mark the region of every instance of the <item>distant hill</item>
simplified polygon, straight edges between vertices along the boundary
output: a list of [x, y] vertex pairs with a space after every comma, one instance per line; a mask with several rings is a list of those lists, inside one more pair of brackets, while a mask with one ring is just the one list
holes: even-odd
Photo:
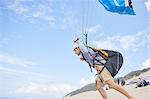
[[96, 90], [95, 85], [95, 83], [90, 83], [92, 84], [88, 84], [81, 88], [71, 92], [65, 96], [71, 96], [84, 92], [93, 90], [94, 92]]
[[[95, 83], [90, 83], [92, 84], [88, 84], [81, 88], [71, 92], [64, 96], [72, 96], [83, 92], [90, 91], [95, 91], [96, 90]], [[123, 77], [115, 78], [115, 80], [119, 79], [120, 78], [127, 80], [133, 78], [133, 77], [141, 75], [143, 73], [150, 71], [150, 68], [148, 68], [146, 69], [133, 71], [129, 73]]]
[[146, 68], [146, 69], [134, 71], [131, 72], [125, 76], [124, 75], [124, 79], [128, 80], [129, 79], [133, 78], [133, 77], [141, 75], [143, 73], [150, 71], [150, 68]]

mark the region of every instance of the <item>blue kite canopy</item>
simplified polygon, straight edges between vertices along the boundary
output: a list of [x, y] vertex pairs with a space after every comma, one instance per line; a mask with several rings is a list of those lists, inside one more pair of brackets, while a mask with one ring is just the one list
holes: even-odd
[[135, 15], [135, 13], [133, 9], [131, 0], [126, 0], [129, 2], [127, 2], [124, 0], [98, 0], [104, 7], [107, 11], [114, 12], [120, 14]]

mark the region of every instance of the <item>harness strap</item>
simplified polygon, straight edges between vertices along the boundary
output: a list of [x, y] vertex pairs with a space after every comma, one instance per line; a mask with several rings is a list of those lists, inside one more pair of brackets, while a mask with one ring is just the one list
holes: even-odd
[[[105, 67], [103, 67], [101, 71], [95, 75], [95, 76], [99, 74], [101, 74]], [[103, 82], [101, 78], [99, 76], [99, 78], [101, 81], [102, 82]], [[96, 80], [96, 84], [97, 86], [97, 82]]]
[[[95, 58], [99, 55], [99, 52], [92, 49], [95, 53], [96, 51], [96, 54], [93, 59], [93, 66], [96, 64], [94, 64], [95, 62], [94, 61], [96, 61], [103, 65], [105, 64], [103, 63], [99, 60]], [[93, 57], [93, 56], [89, 51], [88, 53]], [[107, 60], [105, 59], [104, 57], [105, 61]], [[101, 55], [101, 54], [100, 53], [100, 55]]]
[[107, 61], [108, 59], [108, 53], [100, 49], [96, 49], [89, 46], [87, 47], [91, 48], [94, 52], [98, 52], [95, 54], [101, 54], [99, 55]]
[[[107, 61], [106, 57], [104, 57], [103, 53], [100, 51], [95, 50], [97, 51], [95, 51], [93, 48], [89, 47], [90, 48], [95, 52], [96, 52], [96, 54], [94, 57], [89, 51], [88, 53], [93, 59], [93, 65], [92, 63], [93, 66], [90, 65], [92, 64], [89, 63], [86, 61], [89, 65], [91, 71], [92, 73], [92, 67], [95, 68], [94, 67], [95, 63], [94, 65], [95, 62], [94, 61], [96, 61], [100, 63], [102, 65], [104, 65], [104, 63], [103, 63], [99, 60], [95, 58], [100, 54], [102, 57], [103, 58]], [[86, 60], [82, 52], [81, 52], [83, 59]], [[100, 73], [103, 71], [104, 67], [103, 67]]]
[[101, 74], [101, 73], [104, 69], [106, 67], [102, 67], [102, 70], [98, 73], [95, 75]]
[[89, 65], [89, 66], [92, 73], [92, 68], [90, 64]]

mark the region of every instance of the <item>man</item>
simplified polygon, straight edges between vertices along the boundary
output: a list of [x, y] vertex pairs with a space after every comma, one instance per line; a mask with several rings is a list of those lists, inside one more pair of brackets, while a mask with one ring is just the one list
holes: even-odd
[[116, 78], [115, 81], [118, 85], [124, 86], [126, 82], [125, 82], [124, 78]]
[[[123, 94], [129, 99], [136, 99], [128, 93], [124, 88], [124, 87], [121, 86], [115, 83], [112, 76], [114, 76], [117, 74], [115, 73], [114, 75], [113, 71], [111, 71], [112, 68], [110, 67], [114, 64], [113, 63], [112, 61], [115, 59], [111, 58], [108, 58], [104, 56], [108, 56], [107, 53], [101, 51], [101, 53], [96, 49], [94, 49], [90, 47], [85, 46], [84, 44], [79, 41], [79, 39], [77, 39], [73, 42], [75, 43], [74, 49], [75, 55], [76, 53], [79, 57], [80, 55], [80, 60], [87, 62], [91, 68], [92, 67], [95, 68], [97, 73], [96, 76], [96, 88], [102, 96], [103, 99], [108, 99], [108, 97], [104, 89], [103, 88], [104, 84], [108, 84], [109, 88], [112, 88], [118, 91]], [[116, 54], [117, 55], [112, 55], [112, 57], [116, 57], [118, 55]], [[119, 67], [118, 71], [120, 69]], [[108, 68], [106, 68], [107, 66]], [[109, 72], [108, 70], [109, 69]]]
[[148, 82], [145, 82], [147, 81], [141, 78], [139, 78], [137, 84], [136, 82], [136, 87], [135, 88], [141, 87], [149, 85]]

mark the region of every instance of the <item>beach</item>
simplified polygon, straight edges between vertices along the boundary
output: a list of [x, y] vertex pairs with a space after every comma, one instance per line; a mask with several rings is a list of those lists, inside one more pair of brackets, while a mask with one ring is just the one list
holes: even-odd
[[[128, 91], [137, 99], [149, 99], [150, 97], [150, 92], [149, 94], [150, 90], [150, 86], [147, 86], [138, 88], [134, 88], [129, 85], [130, 86], [125, 86]], [[88, 91], [86, 92], [85, 92], [77, 94], [78, 95], [64, 97], [64, 99], [102, 99], [101, 96], [98, 91]], [[125, 96], [118, 92], [112, 89], [110, 89], [106, 91], [108, 95], [109, 99], [127, 99]]]
[[[135, 88], [136, 86], [136, 84], [129, 84], [122, 87], [126, 87], [124, 88], [137, 99], [150, 99], [150, 85], [142, 87]], [[62, 99], [102, 99], [102, 98], [98, 91], [85, 91], [87, 92], [83, 92], [72, 96], [67, 96]], [[108, 95], [109, 99], [127, 99], [125, 96], [118, 92], [113, 89], [108, 89], [110, 90], [106, 90], [106, 91]], [[140, 75], [132, 78], [126, 81], [128, 83], [132, 81], [136, 81], [139, 77], [143, 77], [142, 78], [146, 77], [150, 75], [150, 71], [143, 73]]]

